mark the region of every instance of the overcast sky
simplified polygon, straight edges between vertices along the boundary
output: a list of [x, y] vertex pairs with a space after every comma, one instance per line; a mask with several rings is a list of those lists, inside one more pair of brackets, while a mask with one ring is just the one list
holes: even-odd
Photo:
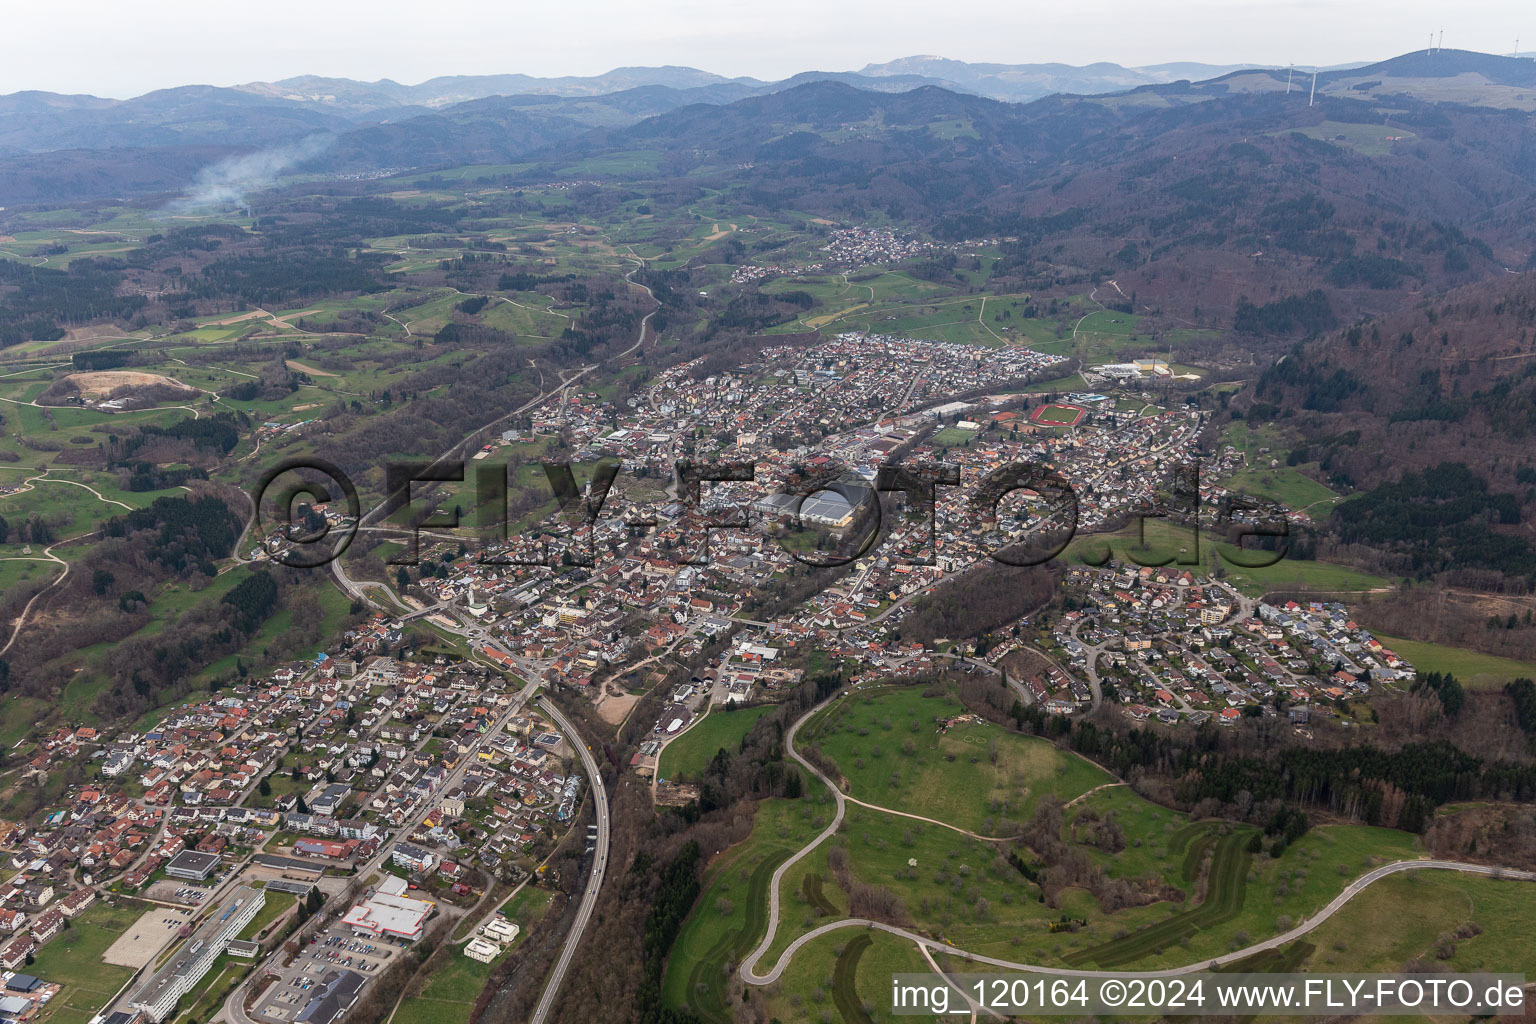
[[15, 3], [1, 16], [0, 94], [29, 89], [125, 97], [162, 87], [194, 83], [228, 85], [310, 74], [414, 83], [439, 75], [519, 72], [538, 76], [597, 74], [617, 66], [679, 64], [727, 75], [775, 79], [805, 70], [847, 70], [912, 54], [935, 54], [964, 60], [1012, 63], [1109, 61], [1129, 66], [1175, 61], [1320, 65], [1386, 58], [1425, 45], [1430, 33], [1445, 29], [1445, 46], [1507, 54], [1521, 35], [1521, 50], [1536, 49], [1536, 5], [1526, 0], [1461, 0], [1451, 4], [1421, 0], [1076, 0], [1070, 3], [1009, 0], [752, 0], [583, 0], [482, 2], [402, 0], [78, 0], [66, 5]]

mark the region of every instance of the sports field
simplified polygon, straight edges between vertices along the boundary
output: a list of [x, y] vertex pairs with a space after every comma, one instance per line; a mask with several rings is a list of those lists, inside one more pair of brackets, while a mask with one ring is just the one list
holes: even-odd
[[85, 1024], [133, 974], [133, 969], [106, 963], [102, 956], [122, 933], [141, 917], [149, 906], [141, 901], [120, 899], [111, 907], [100, 901], [70, 923], [70, 927], [41, 949], [28, 971], [47, 981], [62, 984], [62, 990], [49, 1005], [49, 1021], [67, 1024]]
[[1036, 408], [1031, 418], [1033, 422], [1046, 426], [1074, 426], [1081, 422], [1088, 410], [1079, 406], [1057, 403], [1052, 403]]

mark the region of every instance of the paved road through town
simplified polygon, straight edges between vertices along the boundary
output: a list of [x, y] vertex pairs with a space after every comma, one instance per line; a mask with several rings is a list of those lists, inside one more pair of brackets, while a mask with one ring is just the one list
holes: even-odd
[[596, 808], [596, 840], [591, 869], [576, 916], [558, 959], [530, 1020], [531, 1024], [544, 1024], [557, 996], [564, 978], [591, 918], [604, 876], [609, 848], [609, 808], [598, 764], [578, 731], [548, 698], [541, 697], [538, 702], [540, 709], [547, 714], [560, 726], [577, 750], [589, 778]]

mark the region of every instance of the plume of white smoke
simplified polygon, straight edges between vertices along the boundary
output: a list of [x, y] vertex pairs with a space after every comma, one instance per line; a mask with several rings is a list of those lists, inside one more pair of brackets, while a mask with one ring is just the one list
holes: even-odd
[[171, 203], [169, 208], [174, 212], [180, 212], [246, 206], [249, 193], [271, 186], [282, 173], [322, 153], [334, 143], [335, 136], [318, 132], [294, 143], [227, 158], [201, 169], [186, 196]]

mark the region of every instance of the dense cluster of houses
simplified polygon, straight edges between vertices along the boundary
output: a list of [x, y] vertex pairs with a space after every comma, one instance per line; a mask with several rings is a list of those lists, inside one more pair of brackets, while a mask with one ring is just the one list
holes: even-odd
[[926, 241], [906, 233], [899, 234], [888, 229], [858, 226], [849, 228], [836, 228], [829, 233], [827, 243], [821, 248], [826, 257], [797, 265], [766, 265], [742, 264], [734, 269], [731, 281], [740, 284], [775, 276], [817, 272], [833, 267], [848, 269], [900, 262], [947, 252], [973, 252], [979, 247], [996, 245], [1000, 239], [975, 239], [947, 245]]
[[1132, 718], [1234, 722], [1245, 714], [1272, 714], [1288, 708], [1293, 720], [1304, 721], [1312, 709], [1369, 693], [1373, 687], [1408, 685], [1415, 679], [1415, 668], [1351, 619], [1346, 605], [1334, 602], [1272, 604], [1247, 600], [1227, 585], [1176, 567], [1156, 568], [1111, 563], [1101, 568], [1078, 567], [1069, 572], [1066, 583], [1081, 594], [1083, 609], [1068, 614], [1057, 627], [1054, 639], [1072, 669], [1092, 673], [1125, 705]]
[[[663, 371], [620, 406], [574, 388], [533, 411], [535, 433], [559, 433], [577, 463], [616, 457], [625, 469], [608, 491], [601, 516], [583, 525], [548, 521], [541, 536], [507, 544], [518, 565], [496, 565], [444, 545], [426, 553], [436, 567], [416, 585], [481, 633], [480, 653], [505, 669], [589, 692], [615, 666], [666, 653], [686, 658], [734, 627], [747, 597], [764, 593], [799, 562], [773, 532], [792, 527], [795, 509], [764, 505], [767, 500], [796, 493], [810, 480], [846, 480], [845, 503], [817, 497], [828, 510], [805, 518], [843, 528], [888, 461], [945, 462], [958, 468], [960, 485], [939, 488], [933, 523], [918, 517], [886, 517], [880, 546], [859, 563], [857, 574], [807, 600], [788, 622], [816, 630], [849, 629], [872, 620], [886, 607], [980, 561], [1032, 522], [1030, 509], [977, 510], [979, 482], [1010, 464], [1042, 463], [1060, 470], [1077, 488], [1079, 526], [1086, 529], [1149, 499], [1174, 461], [1190, 454], [1200, 421], [1193, 414], [1120, 409], [1103, 395], [1080, 396], [1094, 411], [1082, 427], [1045, 431], [1030, 423], [1010, 385], [1050, 371], [1057, 359], [1023, 347], [992, 348], [851, 333], [809, 348], [769, 347], [752, 365], [705, 375], [694, 362]], [[752, 466], [753, 480], [713, 482], [694, 502], [661, 491], [680, 457]], [[960, 446], [935, 443], [933, 430], [955, 420], [967, 424], [975, 441]], [[733, 521], [748, 529], [720, 529]]]

